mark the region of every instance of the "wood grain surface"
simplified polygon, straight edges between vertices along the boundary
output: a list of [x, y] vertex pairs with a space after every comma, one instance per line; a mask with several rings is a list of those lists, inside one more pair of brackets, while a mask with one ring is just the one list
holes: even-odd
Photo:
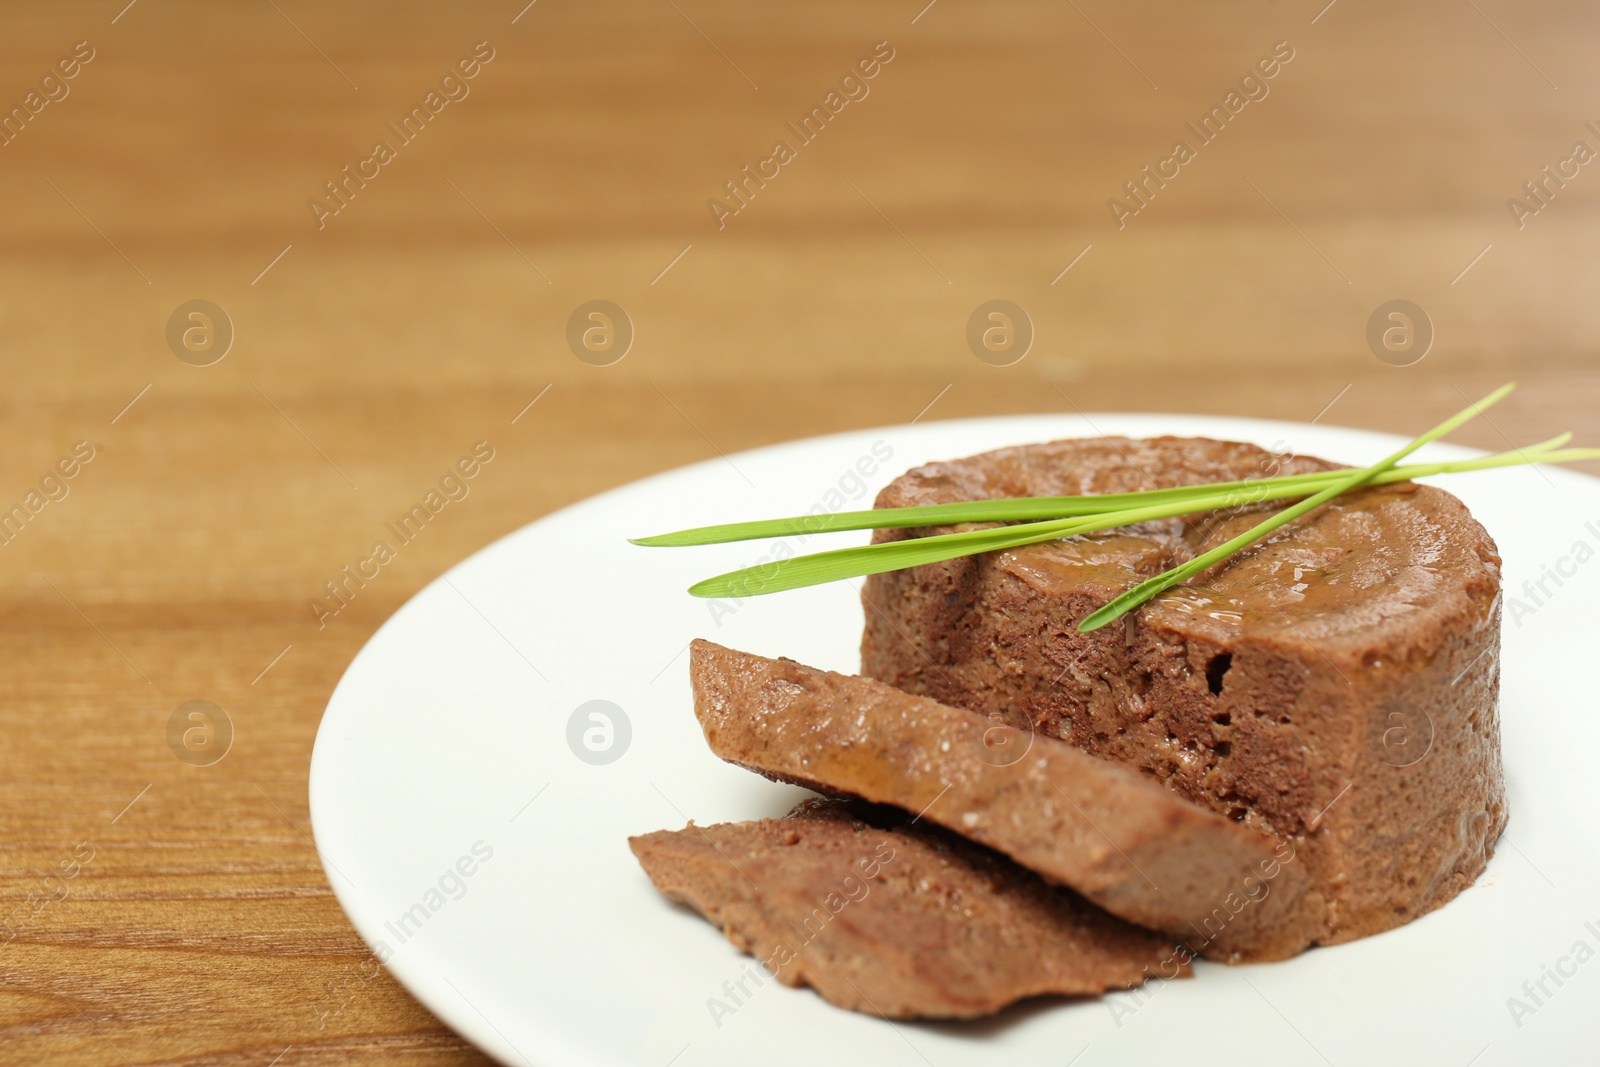
[[[1497, 449], [1569, 428], [1599, 441], [1600, 167], [1571, 162], [1576, 141], [1600, 150], [1599, 8], [1575, 2], [1134, 4], [945, 1], [795, 4], [669, 0], [419, 5], [92, 0], [0, 12], [0, 106], [16, 106], [0, 152], [0, 332], [5, 385], [0, 512], [24, 508], [1, 544], [0, 1062], [311, 1065], [484, 1062], [385, 974], [376, 972], [326, 884], [309, 835], [306, 770], [320, 713], [343, 669], [385, 616], [458, 558], [553, 509], [652, 472], [753, 446], [873, 424], [1033, 411], [1193, 411], [1322, 421], [1412, 434], [1511, 376], [1522, 392], [1456, 440]], [[319, 623], [308, 603], [478, 440], [496, 449], [493, 464], [337, 616]], [[622, 307], [635, 334], [626, 358], [605, 367], [578, 358], [565, 336], [575, 308], [597, 298]], [[968, 317], [991, 298], [1018, 304], [1035, 332], [1025, 359], [995, 367], [968, 348]], [[1424, 308], [1435, 338], [1420, 362], [1378, 359], [1365, 337], [1374, 309], [1397, 298]], [[220, 306], [234, 334], [225, 356], [168, 345], [168, 319], [192, 299]], [[168, 743], [176, 709], [211, 701], [234, 733], [227, 753]], [[1160, 184], [1144, 178], [1186, 138], [1193, 156]], [[1240, 83], [1277, 46], [1292, 53], [1269, 78]], [[1187, 128], [1216, 106], [1227, 121], [1209, 142]], [[806, 142], [789, 128], [819, 105], [828, 121]], [[389, 129], [416, 106], [426, 123], [407, 141]], [[839, 87], [876, 49], [892, 58]], [[1148, 193], [1135, 213], [1123, 185], [1136, 179]]]

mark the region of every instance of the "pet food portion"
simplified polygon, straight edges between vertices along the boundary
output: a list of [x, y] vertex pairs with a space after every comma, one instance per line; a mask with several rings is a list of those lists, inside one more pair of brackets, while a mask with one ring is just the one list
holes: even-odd
[[[1205, 513], [871, 576], [864, 585], [863, 674], [1137, 769], [1198, 805], [1288, 841], [1310, 881], [1304, 914], [1317, 920], [1310, 939], [1334, 944], [1396, 927], [1447, 902], [1480, 875], [1507, 820], [1499, 739], [1500, 560], [1493, 541], [1456, 497], [1435, 487], [1399, 483], [1348, 492], [1104, 629], [1079, 634], [1075, 624], [1125, 589], [1235, 536], [1280, 505], [1270, 503]], [[1069, 440], [1011, 448], [913, 469], [885, 488], [875, 506], [901, 507], [1016, 496], [1111, 493], [1309, 472], [1333, 466], [1319, 459], [1275, 455], [1251, 445], [1191, 438]], [[878, 531], [878, 541], [973, 527]]]
[[1136, 986], [1148, 978], [1188, 975], [1187, 957], [1169, 939], [1131, 925], [991, 852], [926, 825], [909, 825], [901, 814], [828, 800], [810, 800], [783, 818], [663, 831], [630, 838], [631, 847], [658, 890], [700, 912], [766, 969], [751, 969], [742, 980], [746, 997], [773, 975], [786, 986], [810, 986], [836, 1006], [890, 1018], [970, 1018], [988, 1015], [1020, 999], [1047, 994], [1082, 995]]
[[1305, 902], [1303, 869], [1289, 844], [1198, 806], [1128, 767], [1098, 759], [1058, 740], [997, 725], [972, 712], [901, 692], [874, 680], [821, 671], [791, 661], [769, 659], [698, 640], [691, 645], [691, 673], [697, 715], [712, 751], [724, 759], [772, 778], [901, 808], [1005, 854], [1054, 883], [1071, 887], [1117, 916], [1183, 940], [1203, 955], [1229, 960], [1286, 958], [1306, 948], [1323, 917]]

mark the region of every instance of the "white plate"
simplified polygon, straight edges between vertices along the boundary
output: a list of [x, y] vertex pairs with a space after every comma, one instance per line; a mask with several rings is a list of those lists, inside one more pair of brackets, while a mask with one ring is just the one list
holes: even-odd
[[[1031, 1002], [982, 1025], [892, 1024], [832, 1008], [811, 992], [768, 983], [737, 1001], [724, 989], [748, 964], [709, 923], [657, 895], [626, 846], [630, 833], [780, 815], [802, 794], [715, 760], [692, 717], [685, 647], [696, 636], [845, 672], [857, 670], [861, 611], [854, 587], [842, 583], [722, 605], [687, 596], [690, 581], [761, 559], [768, 542], [677, 550], [631, 547], [623, 538], [712, 522], [867, 506], [880, 486], [911, 465], [1012, 444], [1075, 436], [1187, 434], [1248, 441], [1364, 464], [1395, 449], [1397, 438], [1324, 426], [1163, 415], [971, 419], [855, 432], [740, 453], [646, 479], [562, 510], [485, 548], [424, 589], [377, 632], [336, 687], [318, 733], [310, 774], [311, 819], [331, 884], [356, 928], [406, 987], [456, 1030], [507, 1064], [687, 1067], [778, 1065], [1150, 1064], [1178, 1055], [1185, 1065], [1583, 1063], [1600, 1051], [1600, 811], [1593, 775], [1600, 734], [1594, 682], [1600, 573], [1600, 481], [1560, 470], [1510, 469], [1446, 478], [1492, 533], [1504, 553], [1507, 598], [1502, 709], [1512, 815], [1508, 832], [1480, 882], [1442, 910], [1385, 935], [1263, 966], [1197, 965], [1195, 979], [1095, 1000]], [[623, 709], [632, 737], [614, 731], [610, 764], [585, 763], [568, 744], [569, 721], [580, 706], [600, 699]], [[1549, 566], [1571, 573], [1536, 601], [1522, 587]], [[1468, 450], [1435, 445], [1418, 457], [1461, 458]], [[711, 997], [736, 1010], [714, 1018]]]

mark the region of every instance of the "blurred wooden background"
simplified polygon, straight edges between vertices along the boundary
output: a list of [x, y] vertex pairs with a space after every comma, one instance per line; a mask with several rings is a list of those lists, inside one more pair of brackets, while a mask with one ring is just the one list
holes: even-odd
[[[1525, 383], [1518, 397], [1456, 439], [1493, 448], [1570, 428], [1599, 441], [1600, 167], [1580, 166], [1519, 229], [1506, 203], [1584, 142], [1600, 150], [1599, 9], [1573, 2], [1264, 2], [1218, 5], [925, 1], [790, 5], [681, 0], [400, 5], [97, 0], [8, 7], [0, 17], [0, 104], [25, 108], [0, 152], [1, 511], [23, 503], [61, 457], [86, 440], [95, 454], [0, 550], [0, 752], [0, 1059], [8, 1063], [458, 1063], [482, 1061], [385, 975], [366, 976], [362, 947], [330, 894], [308, 836], [306, 770], [320, 711], [345, 666], [377, 625], [421, 585], [479, 546], [560, 506], [647, 474], [736, 449], [865, 425], [931, 419], [1044, 410], [1196, 411], [1310, 420], [1337, 423], [1411, 433], [1510, 376]], [[494, 465], [338, 617], [319, 630], [307, 602], [479, 439], [497, 449]], [[1295, 58], [1120, 231], [1106, 206], [1282, 40]], [[719, 231], [706, 205], [882, 41], [895, 57]], [[494, 58], [323, 227], [307, 205], [482, 40]], [[564, 337], [572, 310], [594, 298], [622, 306], [637, 335], [625, 359], [604, 368], [577, 359]], [[992, 367], [967, 348], [967, 317], [994, 297], [1023, 307], [1037, 338], [1020, 363]], [[1395, 367], [1368, 350], [1367, 318], [1391, 298], [1421, 305], [1437, 336], [1421, 362]], [[195, 367], [168, 348], [168, 316], [194, 298], [220, 305], [236, 335], [224, 359]], [[191, 699], [220, 705], [236, 736], [220, 762], [180, 761], [168, 745], [168, 719]], [[94, 54], [69, 80], [40, 82], [83, 40]]]

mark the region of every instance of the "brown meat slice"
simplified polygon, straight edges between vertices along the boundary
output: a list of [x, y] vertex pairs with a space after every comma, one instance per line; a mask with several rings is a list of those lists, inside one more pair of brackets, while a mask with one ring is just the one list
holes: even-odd
[[[787, 986], [810, 986], [836, 1006], [890, 1018], [970, 1018], [990, 1014], [1019, 999], [1046, 994], [1080, 995], [1136, 986], [1148, 978], [1188, 975], [1187, 959], [1171, 940], [1121, 921], [1069, 891], [1052, 886], [1007, 859], [929, 826], [906, 825], [904, 815], [869, 814], [864, 807], [821, 799], [803, 802], [788, 817], [651, 833], [629, 839], [632, 849], [659, 891], [696, 909]], [[767, 976], [756, 972], [740, 982], [746, 995]]]
[[1059, 740], [995, 725], [972, 712], [906, 694], [874, 680], [821, 671], [787, 660], [772, 660], [696, 639], [690, 653], [697, 716], [712, 750], [722, 758], [772, 778], [901, 808], [995, 849], [1057, 884], [1067, 885], [1120, 917], [1185, 940], [1198, 953], [1225, 960], [1284, 958], [1306, 948], [1312, 923], [1304, 914], [1304, 877], [1289, 845], [1189, 802], [1131, 768], [1090, 756]]
[[[901, 689], [1068, 742], [1090, 754], [1139, 769], [1200, 806], [1289, 840], [1306, 875], [1308, 908], [1324, 916], [1313, 941], [1334, 944], [1396, 927], [1449, 901], [1481, 873], [1507, 820], [1499, 731], [1500, 560], [1494, 542], [1459, 499], [1434, 486], [1401, 483], [1347, 493], [1103, 629], [1079, 634], [1076, 622], [1129, 586], [1242, 533], [1282, 502], [1204, 513], [871, 576], [862, 587], [865, 616], [861, 673]], [[901, 507], [1000, 497], [1114, 492], [1314, 471], [1332, 464], [1222, 440], [1167, 438], [1097, 438], [1026, 445], [914, 468], [883, 489], [876, 507]], [[938, 528], [877, 532], [877, 541], [951, 531]]]

